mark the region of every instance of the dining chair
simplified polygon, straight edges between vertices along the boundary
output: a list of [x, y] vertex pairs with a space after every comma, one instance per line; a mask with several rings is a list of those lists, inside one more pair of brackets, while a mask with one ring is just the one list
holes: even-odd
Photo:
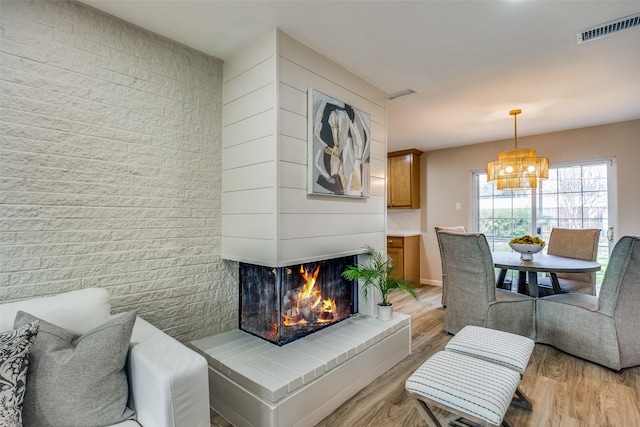
[[464, 226], [450, 226], [448, 227], [435, 227], [436, 235], [440, 252], [442, 268], [442, 290], [441, 303], [443, 307], [446, 307], [447, 292], [446, 283], [446, 279], [444, 263], [444, 258], [442, 255], [442, 249], [439, 238], [438, 233], [441, 231], [460, 233], [466, 233], [467, 231]]
[[[600, 233], [600, 229], [577, 229], [553, 228], [548, 241], [547, 254], [592, 261], [596, 261], [598, 249], [598, 245]], [[596, 295], [596, 272], [592, 273], [558, 273], [557, 276], [562, 292], [574, 292], [592, 295]], [[546, 276], [540, 278], [538, 282], [538, 290], [539, 296], [545, 296], [555, 294], [550, 277]]]
[[535, 299], [528, 296], [496, 288], [494, 265], [491, 252], [485, 236], [478, 233], [457, 233], [438, 231], [443, 261], [443, 272], [446, 277], [447, 295], [444, 330], [454, 335], [465, 326], [470, 325], [496, 329], [528, 337], [535, 340]]
[[577, 293], [558, 294], [538, 299], [536, 311], [537, 325], [537, 342], [551, 345], [565, 352], [616, 370], [640, 365], [640, 277], [640, 237], [624, 236], [616, 244], [610, 256], [598, 297]]

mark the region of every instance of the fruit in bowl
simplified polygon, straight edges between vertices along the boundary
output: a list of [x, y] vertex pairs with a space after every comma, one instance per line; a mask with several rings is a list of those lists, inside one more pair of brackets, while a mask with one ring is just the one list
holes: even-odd
[[533, 237], [529, 235], [524, 236], [515, 238], [510, 240], [509, 244], [512, 249], [516, 252], [521, 253], [521, 259], [525, 261], [529, 261], [533, 260], [533, 254], [540, 252], [545, 246], [545, 241], [536, 236], [537, 237]]

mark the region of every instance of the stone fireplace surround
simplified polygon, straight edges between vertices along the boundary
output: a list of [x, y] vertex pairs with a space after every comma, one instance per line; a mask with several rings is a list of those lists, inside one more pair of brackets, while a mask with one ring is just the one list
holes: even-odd
[[359, 314], [281, 347], [239, 330], [232, 331], [193, 341], [190, 345], [207, 359], [209, 367], [210, 406], [217, 412], [237, 427], [262, 426], [266, 427], [313, 426], [327, 416], [360, 390], [411, 353], [411, 318], [407, 314], [395, 313], [391, 321], [380, 321], [371, 316]]

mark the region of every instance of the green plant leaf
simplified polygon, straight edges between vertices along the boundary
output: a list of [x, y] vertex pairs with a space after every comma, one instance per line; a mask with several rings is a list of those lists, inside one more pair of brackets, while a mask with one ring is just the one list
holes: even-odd
[[362, 284], [362, 295], [365, 300], [368, 299], [369, 293], [372, 289], [380, 293], [382, 300], [381, 305], [390, 305], [388, 298], [390, 294], [396, 291], [401, 292], [407, 292], [417, 300], [417, 294], [412, 284], [411, 284], [390, 274], [394, 267], [391, 259], [385, 254], [377, 251], [369, 246], [365, 246], [365, 254], [370, 258], [362, 264], [348, 266], [342, 274], [343, 277], [348, 280], [359, 280]]

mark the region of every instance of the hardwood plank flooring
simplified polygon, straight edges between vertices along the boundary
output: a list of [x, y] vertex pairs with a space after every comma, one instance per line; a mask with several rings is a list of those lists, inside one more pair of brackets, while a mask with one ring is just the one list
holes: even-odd
[[[511, 406], [505, 416], [513, 427], [561, 426], [566, 427], [601, 427], [605, 426], [630, 427], [640, 426], [640, 366], [616, 372], [567, 354], [546, 345], [536, 344], [526, 372], [519, 386], [532, 402], [533, 412]], [[394, 297], [394, 310], [412, 315], [412, 354], [367, 386], [319, 423], [316, 427], [420, 427], [427, 426], [405, 393], [404, 384], [407, 378], [429, 357], [444, 347], [452, 336], [443, 331], [445, 309], [440, 306], [441, 287], [422, 285], [417, 288], [420, 300], [416, 301], [407, 295]], [[213, 413], [212, 427], [229, 427], [229, 423], [217, 414]], [[453, 417], [436, 409], [435, 414], [446, 423]]]
[[[513, 427], [561, 426], [565, 427], [640, 426], [640, 367], [631, 368], [616, 372], [562, 352], [550, 346], [537, 343], [526, 372], [519, 386], [532, 402], [533, 412], [511, 406], [505, 416]], [[404, 382], [426, 359], [444, 347], [452, 336], [443, 331], [444, 311], [440, 304], [440, 287], [423, 285], [418, 288], [420, 298], [417, 302], [408, 296], [394, 297], [394, 310], [412, 315], [412, 354], [346, 402], [332, 414], [315, 427], [334, 427], [338, 426], [361, 427], [381, 426], [388, 427], [411, 427], [426, 426], [404, 391]], [[451, 418], [441, 411], [435, 411], [438, 417], [444, 417], [447, 422]]]

